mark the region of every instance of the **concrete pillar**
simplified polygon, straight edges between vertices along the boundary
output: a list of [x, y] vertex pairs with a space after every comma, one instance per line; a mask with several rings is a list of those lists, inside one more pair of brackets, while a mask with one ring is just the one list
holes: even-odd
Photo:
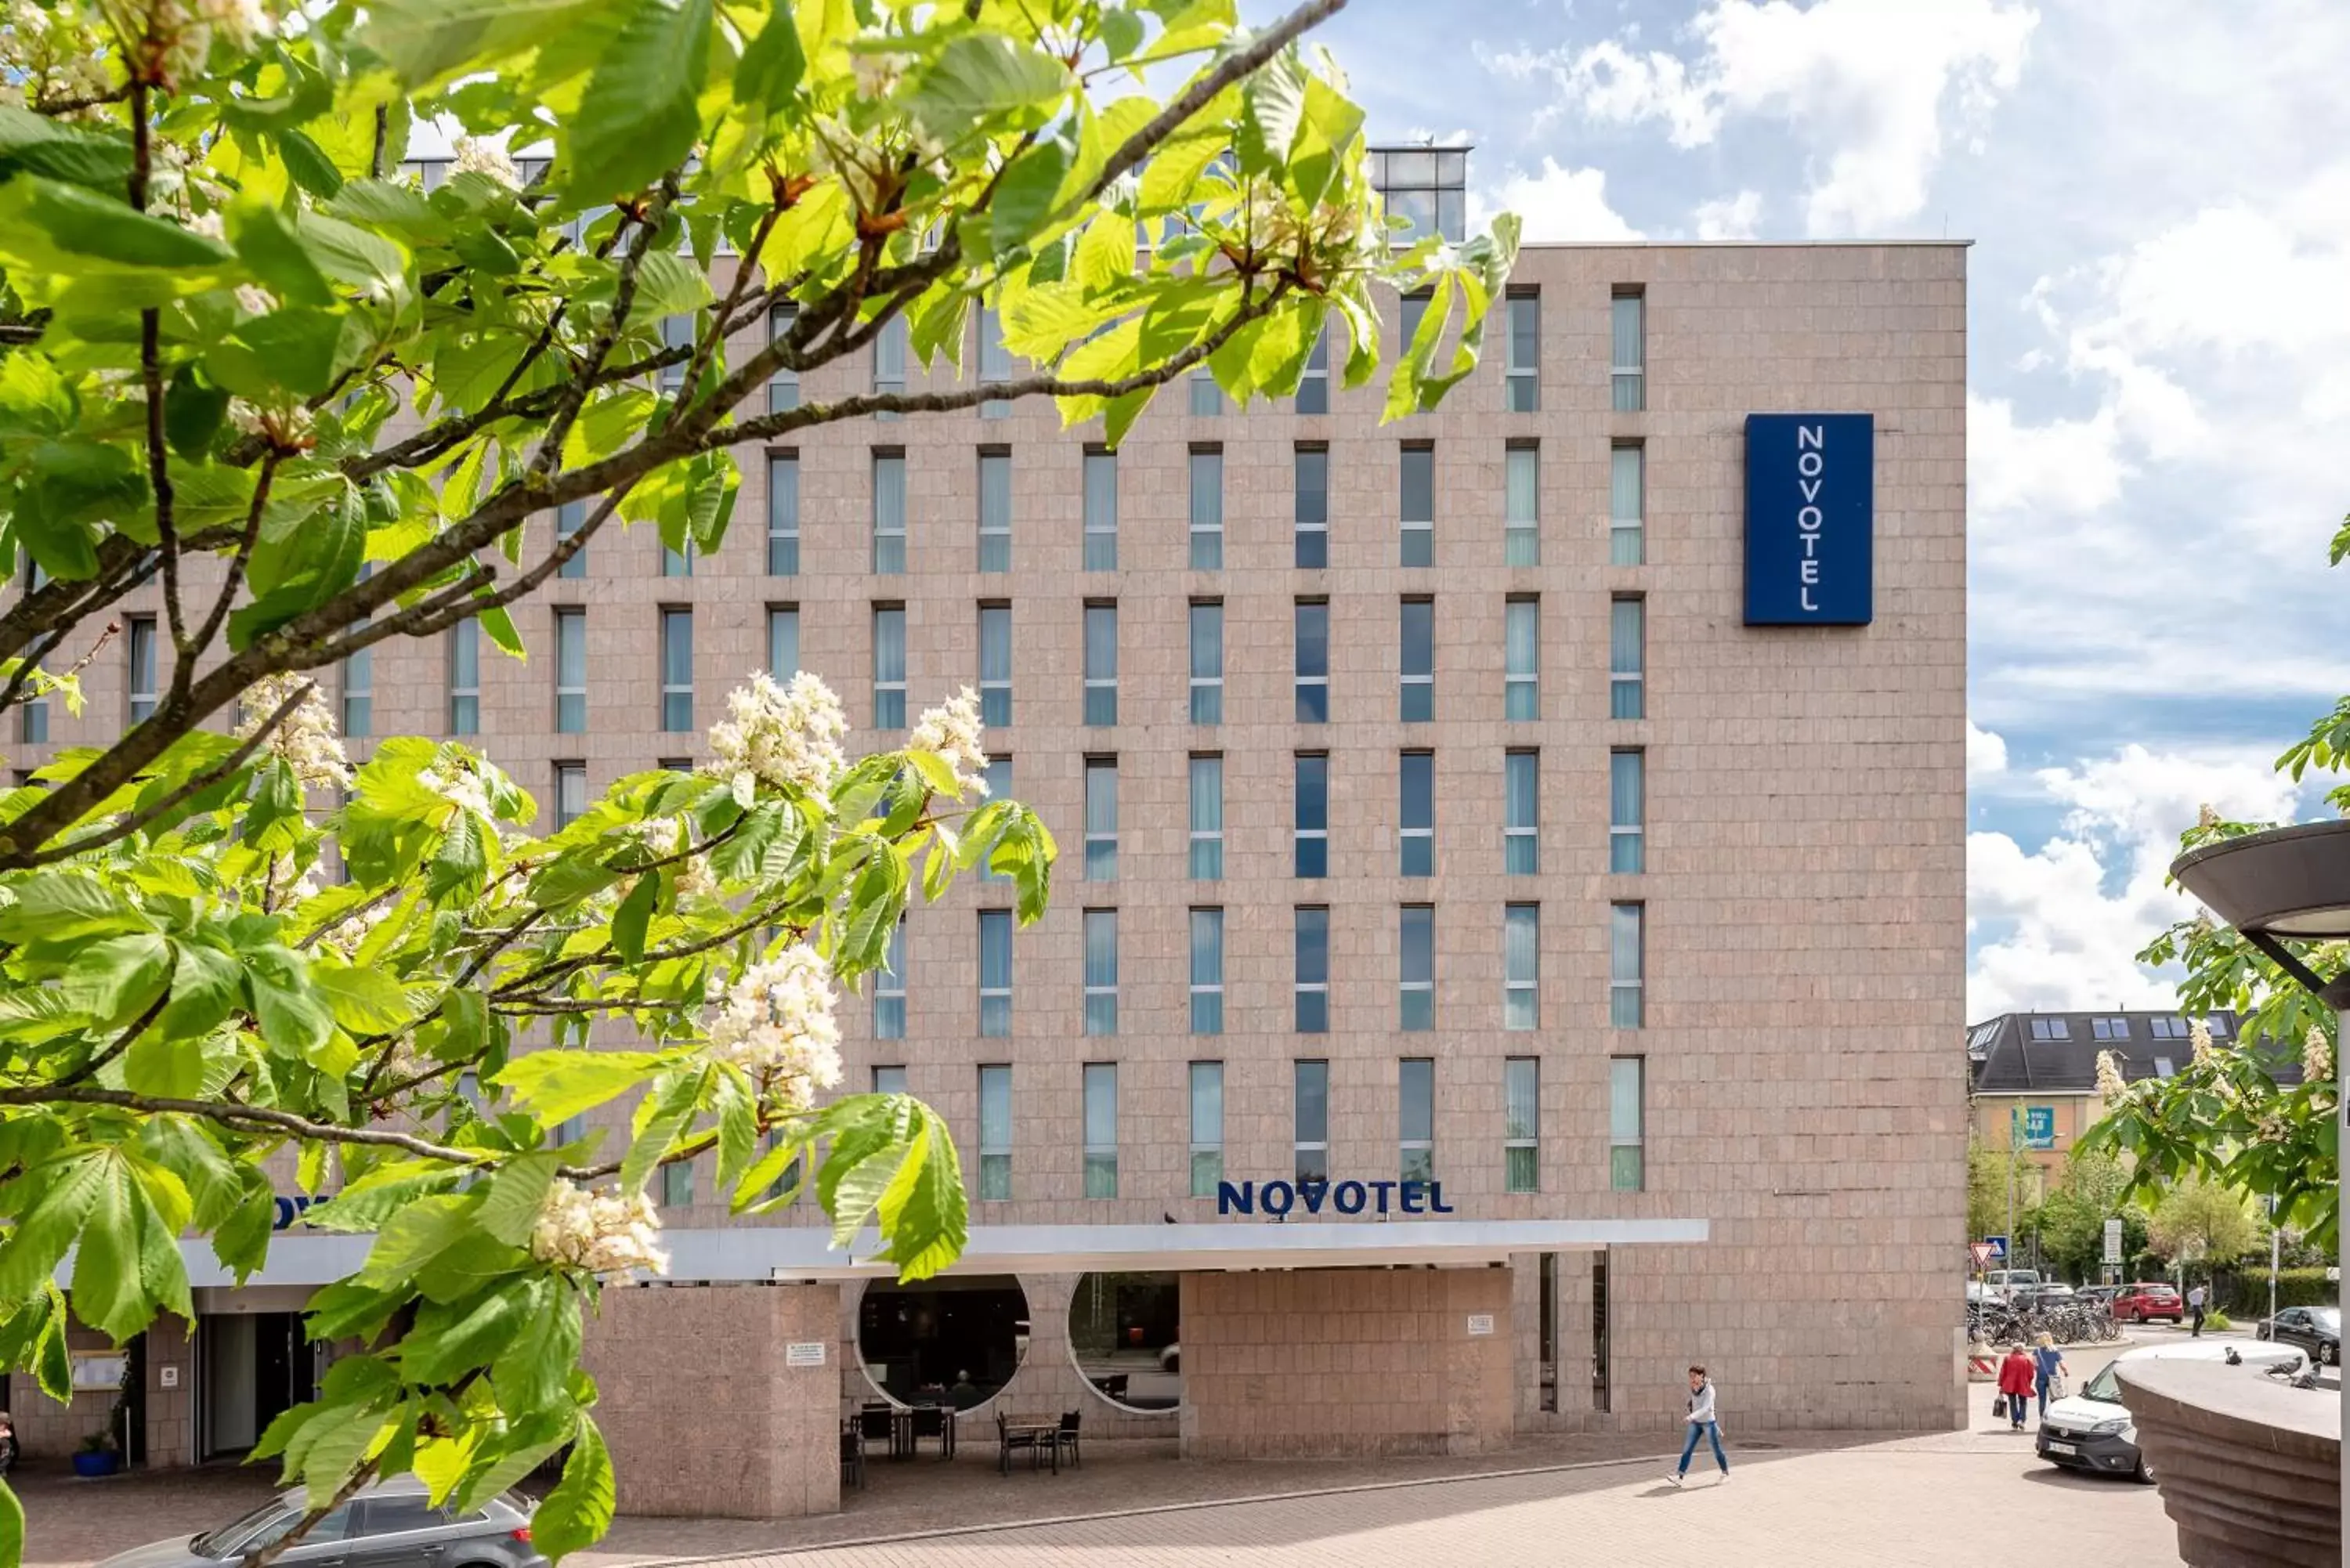
[[168, 1314], [159, 1316], [146, 1333], [143, 1363], [144, 1397], [145, 1466], [151, 1469], [184, 1468], [195, 1463], [195, 1437], [193, 1427], [194, 1358], [189, 1324]]
[[653, 1515], [784, 1518], [836, 1512], [839, 1509], [838, 1286], [828, 1284], [608, 1288], [586, 1332], [582, 1359], [601, 1390], [595, 1416], [608, 1443], [617, 1474], [619, 1512]]

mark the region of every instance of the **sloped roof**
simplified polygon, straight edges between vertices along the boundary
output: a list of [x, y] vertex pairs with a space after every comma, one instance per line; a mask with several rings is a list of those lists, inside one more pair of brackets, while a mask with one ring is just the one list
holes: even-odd
[[[2180, 1013], [2106, 1010], [2099, 1012], [2008, 1013], [1970, 1026], [1965, 1039], [1974, 1093], [2064, 1096], [2095, 1093], [2098, 1054], [2112, 1051], [2126, 1082], [2159, 1075], [2163, 1060], [2183, 1067], [2192, 1051]], [[2299, 1083], [2301, 1073], [2297, 1049], [2278, 1049], [2275, 1077], [2282, 1084]], [[2215, 1038], [2233, 1040], [2238, 1021], [2231, 1012], [2209, 1014]], [[2158, 1036], [2158, 1022], [2174, 1033]]]

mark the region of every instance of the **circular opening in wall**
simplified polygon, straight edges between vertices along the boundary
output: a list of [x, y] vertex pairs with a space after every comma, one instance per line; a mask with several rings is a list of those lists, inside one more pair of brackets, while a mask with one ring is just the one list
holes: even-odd
[[1182, 1400], [1180, 1334], [1180, 1276], [1172, 1272], [1091, 1272], [1079, 1277], [1069, 1308], [1068, 1334], [1073, 1362], [1096, 1392], [1119, 1407], [1144, 1414], [1174, 1411]]
[[1029, 1308], [1024, 1293], [1013, 1276], [948, 1276], [904, 1287], [890, 1280], [868, 1282], [859, 1306], [858, 1349], [865, 1374], [877, 1388], [899, 1404], [947, 1402], [958, 1410], [970, 1410], [995, 1396], [1014, 1376], [1024, 1358], [1030, 1337]]

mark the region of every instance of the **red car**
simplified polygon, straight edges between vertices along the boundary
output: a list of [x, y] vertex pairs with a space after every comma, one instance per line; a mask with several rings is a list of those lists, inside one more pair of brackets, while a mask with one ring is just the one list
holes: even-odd
[[2183, 1299], [2172, 1285], [2157, 1282], [2125, 1285], [2115, 1296], [2110, 1304], [2112, 1315], [2117, 1323], [2144, 1322], [2165, 1320], [2175, 1326], [2184, 1320], [2187, 1311]]

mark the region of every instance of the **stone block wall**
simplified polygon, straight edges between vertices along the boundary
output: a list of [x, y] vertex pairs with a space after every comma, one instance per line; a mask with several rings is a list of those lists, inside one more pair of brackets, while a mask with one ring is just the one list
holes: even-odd
[[[1506, 1269], [1325, 1270], [1183, 1275], [1182, 1315], [1186, 1403], [1181, 1415], [1183, 1455], [1201, 1459], [1357, 1457], [1404, 1454], [1477, 1454], [1507, 1449], [1513, 1430], [1512, 1275]], [[1470, 1334], [1471, 1317], [1491, 1318], [1490, 1333]]]

